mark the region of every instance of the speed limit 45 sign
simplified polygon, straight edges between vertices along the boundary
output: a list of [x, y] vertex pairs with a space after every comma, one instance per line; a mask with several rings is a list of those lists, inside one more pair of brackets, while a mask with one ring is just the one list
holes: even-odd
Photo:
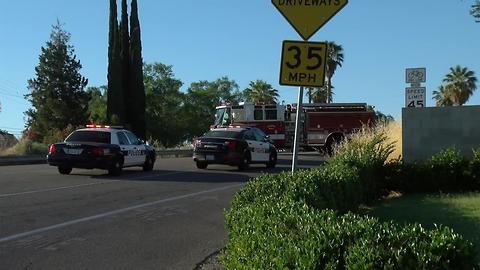
[[297, 86], [316, 87], [321, 87], [324, 85], [325, 77], [325, 71], [327, 55], [327, 44], [323, 42], [285, 41], [284, 40], [282, 50], [282, 55], [280, 75], [280, 84], [283, 85]]
[[426, 88], [424, 87], [407, 87], [406, 90], [405, 102], [405, 106], [409, 108], [424, 107], [425, 107], [426, 103]]

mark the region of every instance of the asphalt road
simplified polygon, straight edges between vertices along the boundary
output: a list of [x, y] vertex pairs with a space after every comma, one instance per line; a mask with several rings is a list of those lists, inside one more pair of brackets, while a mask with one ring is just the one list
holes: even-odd
[[[143, 173], [140, 168], [128, 168], [120, 177], [111, 177], [101, 170], [86, 170], [74, 169], [71, 175], [65, 176], [58, 174], [56, 168], [45, 165], [0, 166], [0, 269], [169, 269], [192, 269], [207, 256], [224, 246], [226, 239], [223, 216], [224, 209], [228, 208], [233, 195], [251, 178], [265, 172], [274, 173], [290, 169], [290, 156], [281, 153], [277, 168], [269, 170], [262, 165], [252, 165], [248, 171], [240, 172], [233, 167], [212, 164], [207, 170], [197, 170], [191, 158], [158, 159], [153, 172]], [[315, 154], [300, 155], [299, 167], [304, 168], [321, 165], [321, 157]]]

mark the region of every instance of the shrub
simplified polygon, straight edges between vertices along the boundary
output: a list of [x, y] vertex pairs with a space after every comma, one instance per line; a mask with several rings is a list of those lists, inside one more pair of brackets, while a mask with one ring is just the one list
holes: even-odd
[[419, 225], [399, 226], [392, 223], [381, 223], [377, 219], [349, 214], [339, 216], [332, 210], [321, 211], [313, 209], [302, 203], [288, 199], [264, 203], [256, 202], [236, 211], [227, 213], [227, 226], [231, 228], [229, 232], [229, 242], [221, 259], [226, 269], [475, 269], [475, 256], [473, 245], [448, 228], [436, 228], [432, 230], [426, 230]]
[[470, 190], [474, 188], [469, 172], [469, 161], [464, 157], [463, 157], [459, 151], [453, 148], [449, 148], [442, 151], [435, 155], [425, 163], [424, 169], [427, 171], [424, 179], [416, 179], [420, 181], [426, 181], [428, 186], [423, 185], [421, 186], [428, 188], [424, 191], [441, 191], [445, 192]]
[[473, 158], [471, 162], [470, 163], [470, 169], [472, 180], [477, 190], [480, 189], [480, 148], [473, 150]]
[[286, 199], [302, 202], [311, 207], [318, 209], [332, 209], [343, 213], [349, 211], [356, 210], [359, 204], [363, 202], [366, 190], [363, 188], [363, 184], [360, 180], [357, 169], [346, 164], [342, 163], [330, 163], [323, 168], [299, 171], [292, 175], [291, 173], [269, 174], [262, 175], [250, 181], [234, 198], [232, 202], [232, 209], [241, 208], [248, 204], [257, 203], [261, 203]]

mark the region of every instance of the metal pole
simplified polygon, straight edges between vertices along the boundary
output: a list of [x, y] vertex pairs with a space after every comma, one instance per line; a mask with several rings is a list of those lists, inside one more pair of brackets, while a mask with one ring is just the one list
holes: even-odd
[[296, 116], [295, 129], [294, 146], [293, 151], [292, 166], [291, 173], [292, 171], [292, 175], [296, 169], [297, 165], [298, 152], [300, 140], [300, 130], [301, 116], [303, 109], [303, 94], [304, 88], [302, 85], [299, 89], [298, 100], [297, 105]]

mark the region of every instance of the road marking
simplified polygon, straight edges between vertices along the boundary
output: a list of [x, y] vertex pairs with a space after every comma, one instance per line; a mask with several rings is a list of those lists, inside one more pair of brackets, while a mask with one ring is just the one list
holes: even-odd
[[0, 194], [0, 199], [2, 198], [18, 196], [23, 195], [39, 193], [56, 191], [61, 190], [72, 189], [82, 187], [105, 184], [114, 182], [118, 182], [132, 180], [140, 180], [146, 178], [161, 176], [168, 176], [178, 174], [187, 173], [188, 171], [184, 172], [174, 172], [162, 174], [149, 175], [145, 175], [142, 177], [137, 176], [137, 177], [129, 179], [127, 178], [119, 180], [107, 180], [105, 181], [92, 183], [75, 185], [71, 186], [66, 186], [54, 188], [38, 190], [28, 191], [13, 193], [4, 194]]
[[169, 198], [155, 201], [132, 206], [103, 213], [92, 216], [86, 217], [65, 222], [21, 233], [1, 238], [0, 239], [0, 243], [15, 240], [26, 237], [52, 230], [59, 229], [69, 226], [85, 222], [103, 218], [114, 215], [123, 213], [129, 211], [160, 204], [164, 203], [183, 199], [205, 194], [226, 190], [242, 186], [244, 183], [238, 184], [226, 186], [219, 188], [212, 189]]
[[55, 191], [75, 188], [82, 187], [97, 185], [118, 181], [119, 180], [109, 180], [111, 181], [106, 181], [93, 183], [76, 185], [72, 186], [66, 186], [54, 188], [38, 190], [29, 191], [14, 193], [4, 194], [0, 194], [0, 198], [10, 197], [22, 195], [39, 193]]

